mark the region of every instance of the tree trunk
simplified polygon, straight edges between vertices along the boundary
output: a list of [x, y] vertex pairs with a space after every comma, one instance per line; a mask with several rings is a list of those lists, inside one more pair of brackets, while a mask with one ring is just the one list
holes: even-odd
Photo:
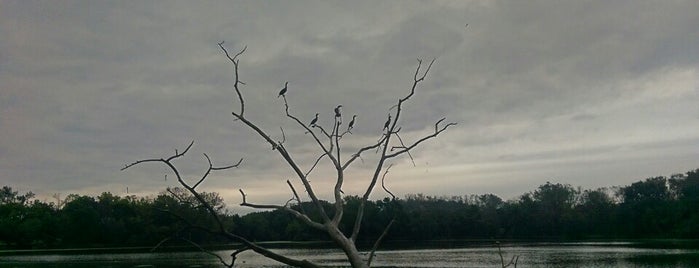
[[333, 225], [329, 224], [328, 229], [328, 233], [333, 240], [337, 243], [346, 255], [350, 263], [353, 268], [369, 268], [367, 262], [362, 258], [353, 241], [349, 239], [340, 231], [338, 227]]

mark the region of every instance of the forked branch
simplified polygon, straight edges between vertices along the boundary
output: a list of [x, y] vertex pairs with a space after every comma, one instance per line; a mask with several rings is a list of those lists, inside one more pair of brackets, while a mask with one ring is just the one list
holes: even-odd
[[235, 75], [234, 88], [239, 99], [240, 103], [240, 111], [239, 113], [241, 117], [244, 116], [245, 107], [245, 103], [242, 95], [239, 88], [239, 84], [246, 85], [239, 79], [239, 61], [238, 57], [244, 53], [247, 48], [247, 45], [240, 51], [232, 57], [230, 56], [228, 52], [223, 45], [224, 41], [217, 44], [225, 54], [228, 59], [234, 64], [234, 73]]
[[[217, 227], [215, 231], [203, 228], [209, 232], [211, 232], [241, 243], [245, 246], [258, 253], [271, 259], [290, 265], [298, 267], [318, 267], [318, 266], [305, 260], [297, 260], [278, 254], [260, 246], [238, 235], [228, 232], [225, 227], [215, 208], [197, 191], [186, 183], [181, 176], [179, 171], [171, 161], [185, 155], [193, 145], [193, 140], [182, 153], [176, 151], [174, 155], [165, 159], [166, 158], [156, 158], [140, 160], [127, 165], [120, 170], [124, 170], [142, 163], [153, 162], [162, 162], [168, 166], [176, 176], [179, 183], [196, 198], [197, 201], [205, 208], [208, 213], [214, 220]], [[217, 170], [224, 169], [227, 167], [217, 168], [212, 168], [212, 170]]]
[[[283, 98], [286, 117], [295, 122], [308, 134], [310, 133], [320, 151], [319, 156], [308, 170], [302, 170], [285, 146], [286, 138], [285, 130], [281, 126], [281, 141], [277, 141], [257, 123], [250, 120], [245, 116], [246, 105], [240, 86], [246, 84], [240, 80], [239, 72], [240, 56], [246, 51], [246, 47], [232, 56], [220, 41], [218, 46], [234, 66], [235, 78], [233, 87], [239, 103], [239, 109], [234, 109], [231, 113], [237, 121], [241, 122], [260, 137], [278, 153], [301, 181], [304, 189], [320, 216], [318, 221], [312, 220], [305, 211], [302, 200], [291, 181], [286, 181], [294, 197], [282, 205], [273, 205], [249, 203], [248, 198], [243, 190], [239, 189], [242, 199], [241, 206], [259, 209], [273, 209], [286, 211], [304, 224], [325, 232], [344, 251], [353, 267], [370, 267], [376, 250], [396, 221], [397, 212], [376, 241], [367, 260], [360, 256], [355, 244], [363, 218], [365, 205], [380, 179], [382, 187], [391, 198], [391, 202], [387, 207], [395, 206], [396, 196], [386, 187], [385, 178], [392, 166], [385, 161], [406, 153], [414, 163], [414, 159], [410, 151], [424, 142], [437, 136], [455, 123], [442, 124], [444, 117], [435, 123], [434, 132], [407, 144], [400, 135], [403, 104], [413, 97], [419, 84], [424, 81], [435, 60], [424, 66], [422, 61], [418, 59], [412, 85], [406, 95], [399, 96], [394, 106], [389, 109], [389, 114], [380, 138], [376, 142], [360, 148], [350, 155], [342, 151], [340, 140], [354, 128], [355, 116], [345, 126], [339, 104], [335, 109], [333, 126], [325, 128], [317, 124], [318, 116], [308, 125], [291, 113], [286, 95], [288, 82], [278, 96]], [[243, 247], [233, 252], [230, 263], [226, 263], [221, 257], [217, 256], [224, 266], [232, 268], [238, 255], [248, 249], [272, 259], [288, 265], [300, 267], [318, 267], [309, 261], [292, 259], [263, 248], [241, 236], [230, 232], [226, 229], [217, 211], [204, 195], [197, 192], [197, 188], [207, 179], [212, 172], [237, 167], [242, 163], [242, 159], [235, 164], [226, 166], [214, 166], [210, 157], [204, 154], [208, 167], [202, 176], [194, 181], [191, 187], [183, 178], [172, 161], [181, 157], [192, 147], [193, 142], [181, 153], [176, 150], [174, 155], [167, 158], [156, 158], [140, 160], [125, 166], [122, 170], [127, 169], [135, 165], [147, 162], [160, 162], [168, 166], [175, 175], [178, 181], [194, 198], [185, 193], [187, 202], [200, 204], [215, 221], [216, 226], [211, 228], [211, 232], [241, 243]], [[380, 151], [371, 179], [360, 201], [351, 235], [345, 235], [339, 226], [345, 209], [342, 189], [346, 170], [357, 159], [362, 159], [362, 154], [371, 150]], [[326, 156], [336, 170], [337, 175], [333, 191], [335, 202], [334, 213], [332, 220], [315, 193], [308, 178]], [[299, 208], [293, 207], [293, 200], [297, 201]], [[203, 251], [208, 251], [193, 243]], [[392, 142], [394, 136], [398, 141]], [[186, 199], [176, 195], [178, 199]]]
[[358, 158], [360, 158], [362, 153], [369, 150], [375, 149], [381, 146], [385, 141], [388, 137], [387, 135], [383, 135], [381, 139], [380, 139], [375, 143], [371, 145], [361, 148], [348, 159], [342, 167], [343, 170], [349, 167], [350, 164]]
[[[193, 139], [183, 152], [179, 153], [177, 149], [175, 150], [175, 154], [172, 156], [166, 159], [161, 158], [157, 159], [153, 158], [154, 159], [149, 159], [139, 160], [127, 165], [120, 169], [122, 171], [139, 164], [147, 162], [162, 162], [166, 163], [166, 164], [175, 159], [184, 156], [194, 144], [194, 140]], [[177, 171], [176, 174], [180, 174]]]
[[207, 161], [209, 166], [206, 172], [205, 173], [192, 188], [195, 189], [204, 181], [211, 172], [212, 171], [224, 170], [234, 168], [236, 168], [242, 163], [243, 159], [242, 157], [236, 164], [220, 167], [214, 167], [209, 156], [205, 153], [202, 155], [204, 155]]
[[426, 136], [416, 141], [409, 146], [394, 147], [397, 149], [401, 149], [393, 153], [384, 156], [387, 158], [392, 158], [400, 155], [404, 153], [407, 153], [421, 143], [427, 140], [434, 138], [441, 133], [447, 129], [448, 127], [456, 125], [458, 123], [451, 122], [443, 126], [438, 126], [447, 118], [443, 118], [435, 123], [434, 133]]
[[[332, 150], [332, 144], [328, 147], [324, 144], [320, 140], [310, 127], [305, 124], [297, 117], [291, 114], [289, 110], [289, 106], [285, 95], [283, 98], [285, 109], [286, 116], [294, 121], [301, 127], [305, 130], [305, 133], [310, 133], [313, 138], [320, 148], [324, 153], [324, 155], [327, 155], [331, 157], [331, 160], [333, 160], [331, 152]], [[331, 139], [331, 135], [327, 134], [323, 128], [319, 125], [315, 125], [315, 127], [320, 129], [322, 133]]]
[[258, 204], [247, 203], [247, 197], [243, 190], [239, 188], [242, 198], [242, 203], [239, 205], [259, 209], [276, 209], [283, 210], [293, 215], [294, 217], [308, 225], [314, 228], [325, 231], [326, 229], [324, 225], [316, 222], [311, 219], [305, 214], [301, 212], [297, 211], [287, 206], [276, 205]]
[[[371, 180], [360, 202], [351, 235], [351, 240], [355, 241], [361, 228], [361, 224], [364, 214], [365, 204], [373, 191], [376, 184], [379, 178], [380, 172], [383, 168], [383, 166], [388, 159], [393, 158], [402, 154], [407, 153], [421, 143], [436, 136], [455, 123], [450, 123], [438, 130], [438, 126], [444, 119], [438, 121], [435, 125], [435, 133], [424, 137], [420, 139], [411, 145], [407, 146], [402, 146], [403, 148], [391, 154], [386, 153], [391, 141], [391, 137], [397, 134], [400, 130], [399, 124], [403, 109], [403, 104], [412, 98], [415, 94], [416, 89], [421, 82], [425, 79], [436, 59], [432, 60], [427, 67], [421, 74], [422, 64], [422, 60], [418, 59], [418, 65], [415, 71], [412, 85], [408, 94], [402, 98], [392, 107], [388, 110], [396, 109], [392, 122], [390, 116], [385, 126], [386, 131], [384, 137], [380, 139], [378, 145], [371, 148], [377, 148], [377, 151], [381, 146], [381, 156], [376, 166]], [[355, 155], [348, 163], [354, 160], [359, 155]], [[364, 148], [361, 149], [359, 153], [363, 152]]]
[[[243, 110], [244, 104], [242, 94], [236, 86], [236, 93], [239, 97], [241, 108], [241, 112], [232, 112], [231, 114], [238, 120], [244, 123], [245, 125], [256, 133], [268, 143], [272, 146], [272, 149], [277, 151], [294, 171], [302, 182], [305, 189], [312, 201], [320, 212], [322, 219], [327, 222], [330, 221], [329, 217], [326, 212], [320, 201], [317, 197], [312, 187], [308, 181], [305, 175], [298, 165], [293, 159], [290, 153], [286, 149], [283, 144], [275, 142], [268, 134], [254, 123], [243, 116], [244, 108]], [[236, 57], [241, 54], [244, 50], [232, 58], [228, 57], [235, 64], [236, 71], [238, 67], [238, 61]], [[227, 51], [223, 48], [222, 43], [219, 45], [228, 56]], [[236, 79], [238, 77], [236, 73]], [[326, 150], [328, 153], [330, 150]], [[284, 98], [286, 100], [285, 95]]]
[[295, 199], [297, 200], [300, 211], [302, 214], [307, 215], [307, 214], [305, 211], [302, 201], [299, 196], [297, 192], [294, 187], [290, 181], [291, 180], [288, 180], [286, 181], [293, 194]]

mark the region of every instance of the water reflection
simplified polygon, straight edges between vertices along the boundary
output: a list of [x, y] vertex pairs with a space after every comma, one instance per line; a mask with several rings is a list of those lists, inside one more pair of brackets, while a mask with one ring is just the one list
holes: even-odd
[[[564, 246], [556, 245], [544, 246], [516, 246], [503, 248], [505, 256], [520, 255], [518, 267], [649, 267], [699, 267], [699, 250], [679, 249], [653, 249], [612, 246], [568, 245]], [[498, 267], [500, 262], [496, 249], [479, 247], [480, 248], [436, 249], [394, 250], [378, 252], [374, 262], [374, 267]], [[341, 252], [336, 250], [291, 250], [283, 252], [299, 258], [305, 258], [329, 266], [340, 266], [347, 265]], [[241, 263], [239, 267], [284, 267], [252, 253], [240, 257], [247, 263]], [[228, 255], [230, 251], [221, 251], [221, 255]]]
[[[520, 243], [503, 246], [504, 256], [520, 255], [518, 267], [640, 267], [644, 268], [669, 267], [699, 267], [699, 249], [683, 249], [651, 248], [641, 245], [626, 243]], [[200, 252], [176, 252], [172, 253], [106, 254], [86, 254], [14, 256], [0, 256], [0, 267], [45, 267], [47, 263], [52, 267], [222, 267], [217, 259]], [[378, 251], [374, 263], [374, 267], [498, 267], [500, 261], [496, 248], [480, 246], [447, 249], [419, 249]], [[333, 249], [278, 249], [277, 251], [291, 257], [310, 260], [326, 266], [348, 266], [341, 251]], [[236, 267], [286, 267], [278, 263], [251, 252], [245, 252], [239, 255]], [[219, 256], [229, 256], [232, 251], [216, 251]]]

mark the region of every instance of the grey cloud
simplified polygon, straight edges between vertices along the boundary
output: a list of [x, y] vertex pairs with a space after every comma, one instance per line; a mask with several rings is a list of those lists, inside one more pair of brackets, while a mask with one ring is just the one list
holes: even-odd
[[579, 121], [592, 120], [598, 117], [597, 116], [597, 115], [586, 113], [580, 113], [582, 114], [577, 114], [570, 117], [571, 120], [574, 121]]
[[[216, 45], [222, 40], [231, 52], [249, 46], [241, 61], [241, 75], [249, 116], [277, 139], [281, 138], [279, 126], [284, 127], [288, 147], [303, 164], [316, 160], [313, 141], [284, 117], [283, 102], [275, 96], [285, 81], [290, 81], [288, 97], [293, 113], [307, 123], [317, 111], [323, 125], [331, 124], [333, 107], [343, 104], [345, 120], [358, 113], [358, 125], [347, 139], [347, 151], [378, 138], [390, 107], [410, 89], [417, 58], [438, 60], [412, 102], [407, 104], [403, 125], [406, 140], [430, 132], [433, 122], [444, 116], [460, 125], [416, 152], [417, 158], [429, 162], [430, 176], [443, 176], [445, 185], [426, 186], [414, 181], [397, 187], [404, 192], [424, 191], [437, 194], [474, 185], [486, 192], [517, 193], [533, 188], [541, 179], [559, 178], [585, 186], [628, 182], [636, 177], [689, 170], [696, 155], [686, 151], [697, 143], [696, 113], [699, 35], [696, 2], [567, 2], [551, 1], [517, 2], [502, 1], [470, 2], [291, 2], [277, 3], [249, 1], [196, 4], [185, 2], [148, 3], [94, 2], [71, 1], [51, 4], [22, 1], [5, 1], [0, 16], [0, 124], [0, 165], [4, 182], [35, 191], [54, 192], [121, 190], [127, 186], [145, 193], [156, 193], [173, 181], [163, 181], [164, 169], [153, 165], [120, 172], [122, 165], [141, 158], [166, 156], [195, 139], [192, 155], [180, 162], [188, 177], [198, 176], [203, 165], [201, 153], [208, 152], [216, 163], [229, 163], [245, 157], [242, 167], [208, 182], [206, 186], [235, 193], [233, 188], [266, 189], [258, 183], [282, 181], [289, 171], [271, 148], [233, 119], [232, 67]], [[551, 167], [547, 161], [561, 157], [571, 161]], [[422, 170], [405, 169], [406, 176], [425, 176]], [[606, 163], [605, 153], [618, 157], [614, 164]], [[599, 178], [606, 174], [621, 179], [606, 181]], [[368, 166], [358, 164], [355, 171], [360, 175]], [[269, 199], [277, 190], [258, 195]], [[586, 171], [591, 162], [599, 168]]]

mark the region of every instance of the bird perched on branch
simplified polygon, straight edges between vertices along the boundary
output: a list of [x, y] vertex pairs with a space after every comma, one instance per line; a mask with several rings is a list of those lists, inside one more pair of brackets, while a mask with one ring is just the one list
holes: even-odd
[[348, 131], [352, 129], [354, 125], [356, 117], [357, 117], [357, 115], [353, 115], [352, 120], [349, 122], [348, 127]]
[[343, 105], [339, 105], [334, 109], [335, 115], [335, 117], [341, 117], [341, 113], [340, 109], [342, 106]]
[[278, 98], [284, 95], [285, 95], [285, 94], [287, 91], [288, 82], [289, 81], [285, 82], [285, 84], [284, 88], [282, 88], [278, 95]]
[[314, 127], [315, 127], [318, 120], [319, 113], [317, 113], [316, 112], [315, 117], [310, 123], [309, 126]]
[[386, 130], [389, 128], [391, 120], [391, 116], [389, 113], [387, 121], [385, 122], [384, 127], [383, 129]]

